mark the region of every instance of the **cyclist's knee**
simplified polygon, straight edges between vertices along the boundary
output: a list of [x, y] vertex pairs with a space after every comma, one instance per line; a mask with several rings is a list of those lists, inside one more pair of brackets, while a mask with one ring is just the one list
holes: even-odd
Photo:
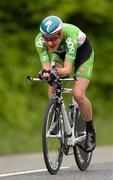
[[80, 90], [78, 89], [74, 89], [73, 91], [73, 95], [75, 99], [78, 104], [82, 104], [84, 101], [85, 97], [84, 93]]

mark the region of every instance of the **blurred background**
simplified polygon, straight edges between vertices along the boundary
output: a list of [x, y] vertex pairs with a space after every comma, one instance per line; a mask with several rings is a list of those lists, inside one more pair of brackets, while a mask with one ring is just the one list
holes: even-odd
[[34, 43], [35, 38], [39, 31], [39, 25], [42, 19], [49, 15], [58, 15], [64, 22], [71, 23], [76, 25], [87, 34], [93, 45], [95, 52], [95, 60], [92, 81], [88, 90], [87, 95], [92, 102], [95, 125], [97, 133], [97, 145], [102, 145], [113, 144], [113, 70], [113, 0], [61, 0], [11, 0], [1, 0], [0, 3], [0, 154], [4, 154], [39, 151], [41, 150], [41, 129], [44, 112], [48, 100], [47, 93], [47, 84], [38, 84], [34, 83], [30, 84], [26, 84], [26, 77], [28, 74], [36, 76], [41, 67]]

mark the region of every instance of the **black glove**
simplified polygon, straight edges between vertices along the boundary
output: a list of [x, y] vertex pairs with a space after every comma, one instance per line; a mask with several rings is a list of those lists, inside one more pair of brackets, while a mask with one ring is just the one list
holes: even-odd
[[50, 78], [53, 82], [54, 81], [59, 78], [57, 70], [54, 68], [53, 67], [50, 71]]
[[54, 84], [58, 82], [59, 78], [57, 70], [54, 68], [53, 67], [50, 71], [50, 77], [48, 81], [48, 83], [52, 86]]
[[38, 74], [40, 79], [43, 80], [45, 80], [45, 78], [43, 78], [43, 73], [49, 73], [50, 71], [45, 69], [41, 69]]

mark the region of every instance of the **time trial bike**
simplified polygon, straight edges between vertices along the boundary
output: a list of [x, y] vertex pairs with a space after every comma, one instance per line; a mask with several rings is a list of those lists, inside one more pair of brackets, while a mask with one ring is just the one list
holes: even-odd
[[[56, 95], [50, 99], [47, 105], [43, 121], [42, 132], [42, 143], [43, 153], [45, 164], [50, 174], [55, 174], [59, 171], [63, 159], [63, 155], [70, 155], [70, 149], [72, 150], [71, 151], [74, 155], [75, 160], [78, 167], [81, 171], [85, 171], [88, 167], [90, 163], [92, 156], [92, 152], [86, 152], [80, 147], [83, 147], [85, 143], [86, 137], [86, 127], [84, 119], [83, 119], [79, 110], [79, 107], [75, 101], [73, 97], [72, 96], [72, 101], [69, 105], [67, 111], [65, 104], [63, 94], [65, 93], [70, 94], [68, 93], [72, 94], [72, 89], [64, 87], [64, 84], [66, 84], [66, 82], [75, 81], [75, 78], [65, 78], [55, 77], [54, 80], [50, 80], [49, 82], [46, 80], [42, 80], [39, 78], [34, 78], [28, 75], [27, 79], [31, 81], [35, 81], [39, 82], [39, 81], [48, 83], [55, 87], [56, 91]], [[56, 132], [52, 133], [51, 132], [52, 128]], [[51, 69], [51, 73], [52, 75], [52, 71]]]

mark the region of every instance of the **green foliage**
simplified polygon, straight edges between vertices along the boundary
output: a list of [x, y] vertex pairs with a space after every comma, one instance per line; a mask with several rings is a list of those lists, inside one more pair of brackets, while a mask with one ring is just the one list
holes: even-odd
[[34, 83], [26, 85], [26, 76], [29, 74], [36, 76], [38, 71], [41, 67], [34, 45], [34, 40], [39, 30], [40, 21], [46, 16], [52, 14], [60, 16], [65, 22], [76, 24], [78, 26], [86, 33], [92, 42], [95, 52], [95, 61], [92, 82], [86, 95], [92, 100], [95, 123], [97, 131], [97, 144], [111, 144], [112, 140], [113, 112], [112, 108], [113, 94], [113, 85], [112, 81], [113, 67], [112, 65], [113, 59], [112, 53], [113, 49], [113, 20], [112, 16], [113, 2], [112, 0], [81, 0], [83, 1], [75, 0], [61, 0], [59, 4], [57, 0], [27, 0], [29, 1], [21, 0], [12, 1], [6, 0], [1, 0], [0, 3], [0, 96], [0, 149], [0, 153], [6, 153], [41, 150], [41, 126], [45, 108], [48, 100], [47, 93], [47, 85]]

